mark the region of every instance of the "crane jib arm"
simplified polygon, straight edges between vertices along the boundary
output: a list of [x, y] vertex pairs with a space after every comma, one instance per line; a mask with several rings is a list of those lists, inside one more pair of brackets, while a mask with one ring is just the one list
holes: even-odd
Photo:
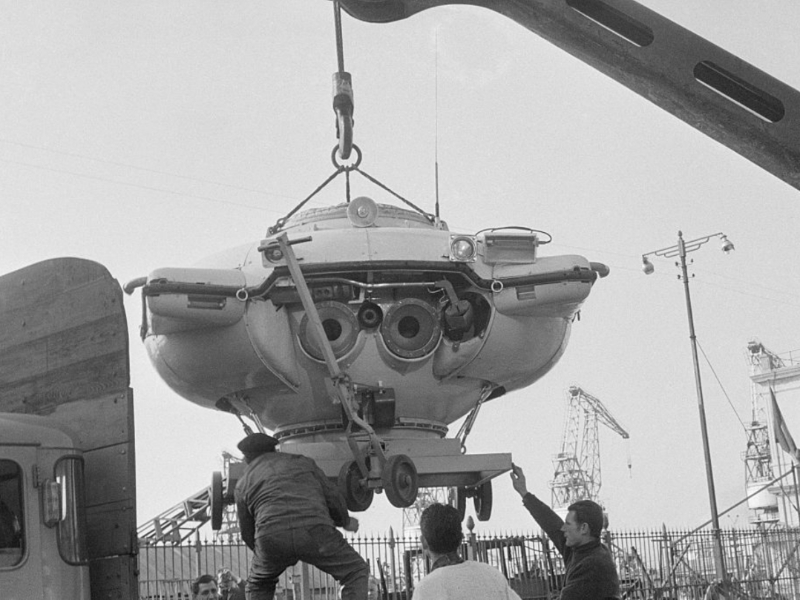
[[800, 92], [697, 35], [632, 0], [340, 0], [342, 6], [352, 17], [371, 22], [388, 22], [406, 18], [425, 9], [443, 5], [465, 4], [485, 7], [506, 16], [617, 81], [796, 188], [800, 190]]

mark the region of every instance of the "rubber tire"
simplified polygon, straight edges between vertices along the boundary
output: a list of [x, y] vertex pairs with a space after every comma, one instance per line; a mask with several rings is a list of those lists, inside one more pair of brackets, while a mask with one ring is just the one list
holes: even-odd
[[358, 465], [356, 461], [351, 461], [344, 464], [340, 470], [337, 481], [338, 488], [345, 499], [348, 510], [355, 512], [363, 512], [369, 508], [374, 498], [374, 491], [363, 486], [361, 482], [361, 474]]
[[418, 479], [417, 472], [412, 460], [407, 455], [395, 455], [388, 458], [383, 468], [382, 475], [383, 488], [390, 503], [394, 506], [400, 508], [406, 508], [414, 504], [417, 499], [418, 489]]
[[487, 521], [490, 519], [492, 511], [493, 496], [492, 491], [492, 485], [491, 480], [480, 485], [475, 491], [475, 495], [473, 501], [477, 519], [480, 521]]
[[460, 522], [464, 520], [466, 513], [467, 496], [466, 489], [462, 487], [452, 487], [448, 489], [448, 503], [458, 511]]
[[215, 531], [219, 531], [222, 527], [224, 507], [223, 492], [223, 480], [222, 473], [215, 470], [212, 474], [212, 481], [209, 494], [210, 498], [211, 528]]

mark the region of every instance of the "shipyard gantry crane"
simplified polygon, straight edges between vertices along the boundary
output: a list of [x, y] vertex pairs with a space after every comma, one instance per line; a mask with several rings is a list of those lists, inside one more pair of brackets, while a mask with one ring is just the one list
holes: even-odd
[[[549, 483], [552, 490], [552, 505], [554, 509], [565, 508], [577, 500], [588, 499], [597, 501], [601, 483], [599, 435], [600, 422], [625, 439], [629, 439], [629, 434], [610, 413], [600, 400], [576, 386], [571, 386], [567, 392], [568, 404], [560, 452], [554, 456], [555, 471], [553, 481]], [[627, 467], [631, 467], [629, 458]]]
[[[751, 379], [751, 422], [746, 426], [747, 446], [742, 455], [745, 465], [745, 485], [748, 495], [773, 479], [773, 473], [768, 420], [766, 409], [769, 391]], [[771, 371], [785, 366], [783, 360], [757, 340], [751, 340], [747, 345], [746, 357], [749, 365], [751, 378], [765, 371]], [[750, 521], [760, 526], [776, 523], [779, 519], [779, 512], [776, 497], [767, 489], [749, 499], [748, 505], [751, 512]]]
[[[800, 380], [800, 361], [790, 353], [780, 356], [768, 350], [759, 341], [752, 341], [748, 344], [749, 360], [751, 367], [750, 379], [753, 385], [754, 410], [758, 416], [754, 416], [752, 428], [748, 436], [748, 446], [745, 456], [748, 496], [772, 477], [782, 478], [794, 468], [794, 461], [787, 456], [779, 440], [777, 428], [782, 428], [783, 417], [775, 412], [778, 407], [778, 399], [783, 392], [795, 391]], [[751, 521], [762, 524], [782, 521], [791, 526], [796, 526], [799, 518], [797, 510], [798, 483], [783, 483], [773, 486], [749, 498], [749, 506], [753, 513]]]

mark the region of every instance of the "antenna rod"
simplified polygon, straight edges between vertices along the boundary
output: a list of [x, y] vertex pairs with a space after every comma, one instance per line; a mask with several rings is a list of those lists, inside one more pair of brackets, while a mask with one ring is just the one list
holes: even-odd
[[439, 174], [438, 155], [435, 160], [435, 188], [436, 186], [435, 195], [435, 215], [437, 222], [440, 216], [439, 203]]
[[438, 225], [440, 215], [439, 194], [439, 176], [438, 153], [438, 26], [435, 31], [435, 217]]

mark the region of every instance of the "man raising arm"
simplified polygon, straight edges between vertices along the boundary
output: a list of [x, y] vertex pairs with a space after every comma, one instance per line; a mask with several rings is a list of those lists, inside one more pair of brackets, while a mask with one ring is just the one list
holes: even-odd
[[513, 465], [511, 475], [513, 487], [522, 498], [524, 505], [537, 523], [552, 541], [563, 557], [565, 568], [565, 581], [560, 596], [560, 600], [603, 600], [620, 598], [619, 580], [610, 551], [600, 541], [600, 536], [603, 526], [603, 509], [596, 503], [590, 500], [581, 500], [569, 505], [565, 522], [554, 511], [527, 490], [525, 474], [520, 467]]

